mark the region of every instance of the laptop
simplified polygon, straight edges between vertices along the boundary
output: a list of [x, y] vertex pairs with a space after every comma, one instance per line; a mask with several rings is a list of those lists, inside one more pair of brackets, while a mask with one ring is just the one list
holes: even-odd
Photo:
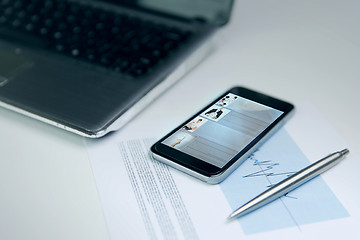
[[212, 46], [210, 43], [214, 33], [229, 21], [233, 0], [54, 0], [0, 0], [0, 106], [7, 108], [72, 132], [91, 138], [97, 138], [122, 127], [165, 90], [172, 85], [206, 56]]

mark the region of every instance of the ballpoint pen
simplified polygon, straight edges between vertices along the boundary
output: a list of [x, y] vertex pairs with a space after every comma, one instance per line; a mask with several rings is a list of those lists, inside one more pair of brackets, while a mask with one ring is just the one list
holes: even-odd
[[303, 169], [299, 171], [275, 185], [251, 200], [230, 214], [229, 219], [242, 216], [261, 207], [270, 202], [284, 195], [317, 176], [326, 171], [338, 163], [343, 159], [343, 156], [349, 153], [349, 149], [346, 149], [333, 153], [323, 158]]

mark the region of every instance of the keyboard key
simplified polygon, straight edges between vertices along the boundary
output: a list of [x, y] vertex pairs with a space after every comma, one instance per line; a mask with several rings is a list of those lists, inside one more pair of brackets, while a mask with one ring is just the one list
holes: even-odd
[[189, 33], [162, 25], [146, 22], [140, 19], [123, 14], [93, 8], [79, 3], [62, 0], [0, 0], [0, 26], [14, 30], [20, 30], [24, 33], [43, 38], [47, 43], [44, 47], [70, 57], [97, 64], [115, 71], [137, 77], [145, 74], [163, 58], [167, 56], [171, 51], [175, 51], [182, 42], [186, 40]]

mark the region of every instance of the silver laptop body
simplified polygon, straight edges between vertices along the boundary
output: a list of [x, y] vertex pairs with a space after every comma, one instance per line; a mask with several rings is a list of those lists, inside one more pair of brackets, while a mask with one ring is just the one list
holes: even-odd
[[[197, 0], [165, 1], [159, 0], [129, 1], [119, 0], [97, 1], [90, 0], [74, 1], [56, 0], [0, 0], [0, 105], [4, 107], [86, 137], [97, 138], [120, 128], [137, 114], [163, 91], [173, 84], [208, 54], [210, 45], [210, 40], [216, 31], [228, 22], [233, 1]], [[159, 31], [158, 35], [166, 34], [167, 40], [159, 45], [159, 50], [149, 50], [152, 37], [142, 36], [140, 40], [135, 37], [140, 34], [134, 19], [141, 19], [141, 25], [148, 22], [152, 24], [148, 31]], [[124, 36], [120, 35], [123, 27], [113, 27], [114, 19], [126, 19], [130, 33]], [[83, 26], [68, 24], [80, 17], [81, 23], [95, 25], [96, 30], [92, 30], [90, 25], [84, 31]], [[91, 11], [81, 10], [85, 8], [93, 10], [100, 9], [103, 15], [96, 15], [96, 20], [87, 18]], [[126, 41], [130, 34], [134, 39], [128, 40], [131, 47], [121, 47], [116, 41]], [[132, 56], [135, 63], [123, 59], [123, 53]], [[137, 55], [139, 51], [149, 54], [142, 58]], [[163, 58], [152, 60], [153, 56], [163, 54]], [[61, 7], [67, 11], [62, 15], [57, 8]], [[96, 40], [96, 34], [103, 36], [103, 40]], [[114, 49], [118, 50], [115, 54], [105, 54]], [[175, 30], [181, 32], [182, 41]], [[125, 17], [115, 18], [118, 14]], [[53, 17], [60, 20], [48, 20]], [[95, 55], [102, 51], [104, 55]], [[83, 45], [91, 44], [92, 48]], [[162, 30], [157, 25], [167, 29]], [[176, 41], [181, 41], [174, 47]]]

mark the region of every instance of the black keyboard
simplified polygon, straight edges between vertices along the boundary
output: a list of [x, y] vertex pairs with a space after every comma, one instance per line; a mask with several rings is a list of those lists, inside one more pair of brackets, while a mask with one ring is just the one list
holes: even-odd
[[120, 14], [69, 1], [57, 0], [0, 0], [0, 29], [19, 32], [25, 36], [40, 38], [44, 41], [44, 48], [50, 49], [64, 55], [100, 65], [109, 69], [136, 77], [146, 74], [162, 59], [167, 57], [171, 52], [176, 51], [179, 47], [189, 36], [190, 32], [159, 24], [146, 22], [138, 18]]

